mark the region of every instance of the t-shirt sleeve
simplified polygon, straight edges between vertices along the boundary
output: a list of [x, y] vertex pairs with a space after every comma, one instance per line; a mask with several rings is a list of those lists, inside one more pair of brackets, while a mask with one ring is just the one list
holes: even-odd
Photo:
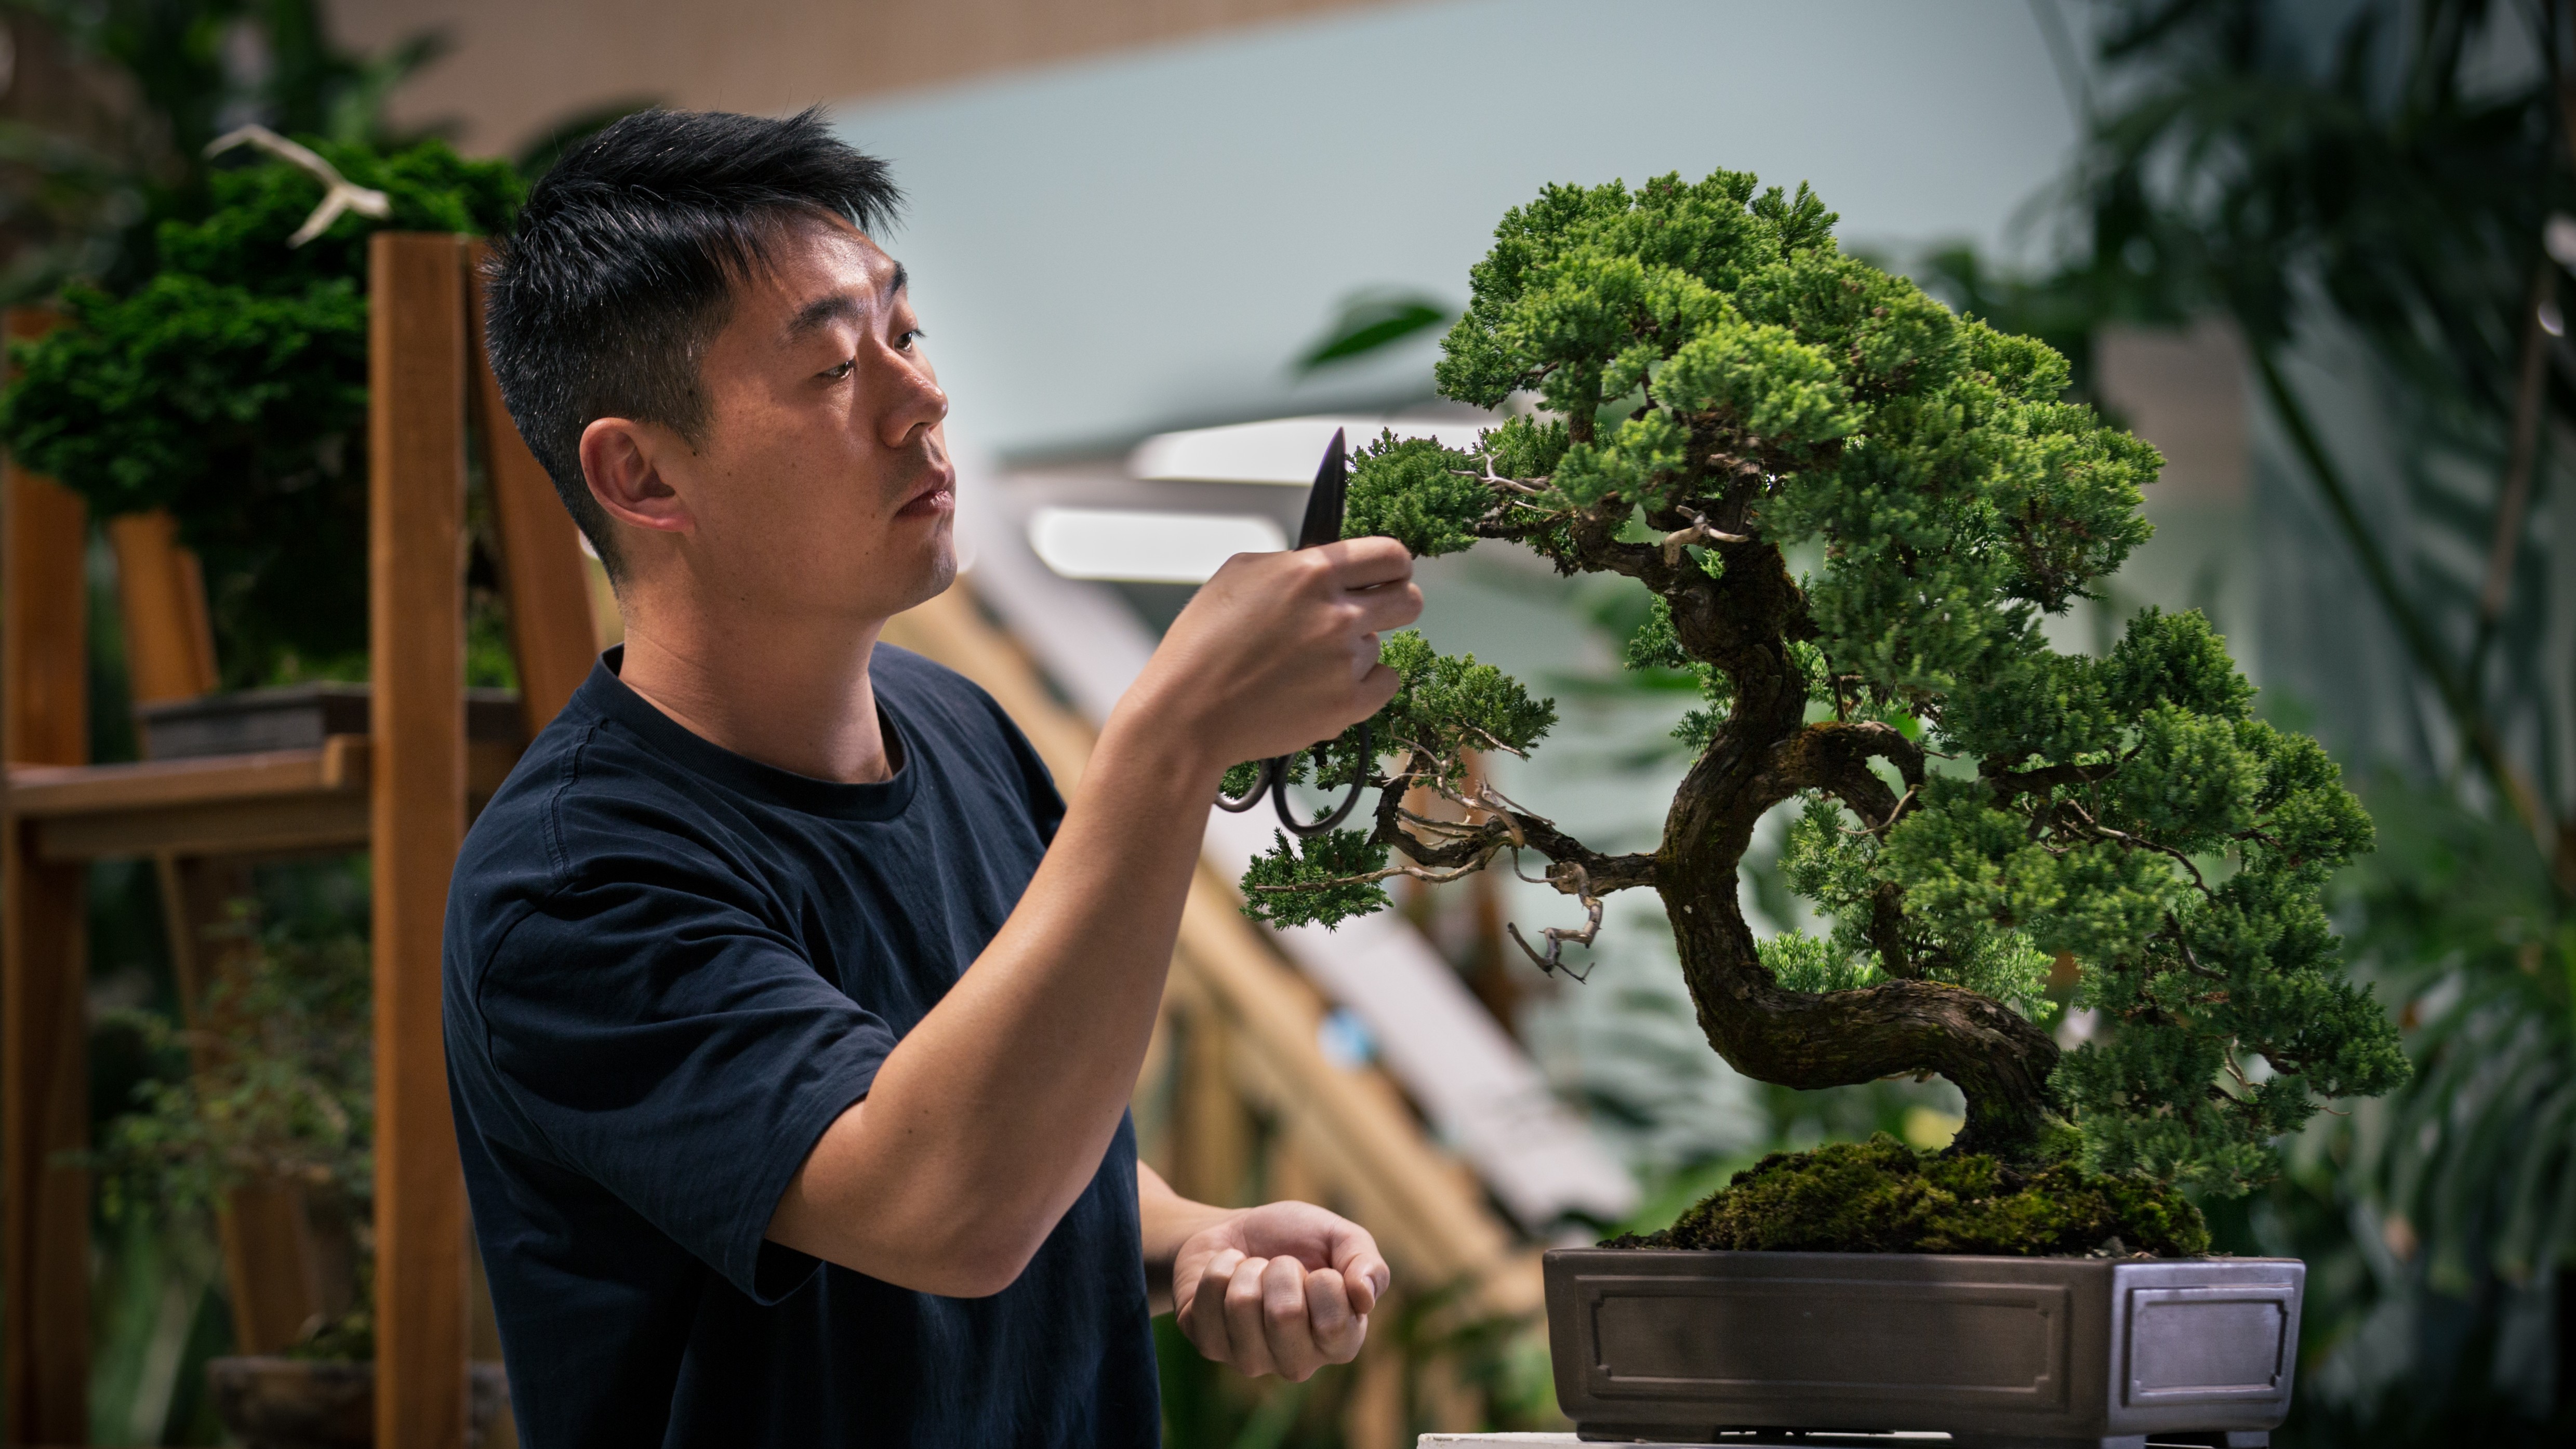
[[757, 1301], [776, 1301], [814, 1270], [815, 1260], [764, 1239], [778, 1199], [826, 1127], [866, 1093], [896, 1038], [888, 1025], [822, 978], [791, 939], [765, 922], [725, 881], [632, 875], [577, 882], [548, 896], [496, 946], [474, 990], [493, 1073], [549, 1156], [605, 1188]]

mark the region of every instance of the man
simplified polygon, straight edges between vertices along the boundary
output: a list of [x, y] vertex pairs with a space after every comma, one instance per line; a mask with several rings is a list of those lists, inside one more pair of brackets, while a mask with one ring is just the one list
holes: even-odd
[[627, 632], [484, 810], [459, 861], [447, 924], [445, 1017], [455, 1116], [524, 1443], [532, 1445], [1153, 1445], [1160, 1435], [1148, 1315], [1177, 1300], [1185, 1332], [1212, 1359], [1296, 1379], [1355, 1354], [1389, 1274], [1366, 1231], [1303, 1203], [1227, 1211], [1182, 1200], [1137, 1161], [1125, 1107], [1146, 1047], [1208, 807], [1225, 767], [1332, 736], [1392, 697], [1376, 636], [1419, 613], [1403, 548], [1383, 538], [1232, 560], [1198, 595], [1110, 719], [1069, 803], [996, 705], [956, 675], [875, 640], [885, 619], [949, 586], [954, 476], [940, 431], [946, 407], [898, 266], [870, 238], [899, 202], [883, 166], [834, 140], [818, 120], [650, 112], [618, 122], [540, 181], [489, 281], [492, 359], [513, 416], [615, 580]]

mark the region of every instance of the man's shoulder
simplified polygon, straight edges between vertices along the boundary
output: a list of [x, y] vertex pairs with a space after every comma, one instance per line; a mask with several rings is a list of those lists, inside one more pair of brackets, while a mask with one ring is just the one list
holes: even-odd
[[999, 705], [979, 686], [964, 675], [919, 653], [894, 645], [880, 643], [871, 655], [869, 671], [873, 687], [881, 698], [890, 699], [897, 708], [911, 706], [963, 712], [1000, 723], [1007, 720]]
[[993, 697], [967, 676], [908, 649], [880, 644], [872, 657], [870, 673], [878, 698], [901, 715], [943, 725], [942, 739], [966, 745], [980, 755], [1034, 760], [1034, 753], [1016, 723]]
[[536, 737], [476, 819], [461, 850], [454, 880], [459, 902], [488, 907], [510, 899], [539, 898], [565, 886], [584, 865], [646, 851], [662, 854], [703, 842], [708, 819], [701, 803], [690, 801], [685, 781], [632, 736], [578, 697]]

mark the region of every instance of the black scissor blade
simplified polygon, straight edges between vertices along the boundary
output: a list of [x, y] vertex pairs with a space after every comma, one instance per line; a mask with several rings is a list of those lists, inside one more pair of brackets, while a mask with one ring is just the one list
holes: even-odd
[[1301, 549], [1338, 541], [1342, 534], [1346, 497], [1347, 464], [1344, 430], [1337, 429], [1320, 466], [1308, 499], [1296, 546]]

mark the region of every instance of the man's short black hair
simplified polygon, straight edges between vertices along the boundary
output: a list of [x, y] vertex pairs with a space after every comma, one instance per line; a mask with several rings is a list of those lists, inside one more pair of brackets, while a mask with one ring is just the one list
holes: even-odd
[[768, 241], [796, 217], [839, 217], [868, 232], [893, 222], [903, 200], [886, 165], [834, 137], [817, 107], [783, 120], [727, 113], [650, 110], [622, 118], [566, 153], [534, 187], [487, 278], [489, 358], [510, 413], [573, 516], [613, 575], [620, 569], [605, 516], [587, 489], [577, 451], [589, 422], [610, 415], [661, 424], [696, 442], [708, 411], [698, 372], [703, 349], [728, 318], [732, 286], [763, 263]]

